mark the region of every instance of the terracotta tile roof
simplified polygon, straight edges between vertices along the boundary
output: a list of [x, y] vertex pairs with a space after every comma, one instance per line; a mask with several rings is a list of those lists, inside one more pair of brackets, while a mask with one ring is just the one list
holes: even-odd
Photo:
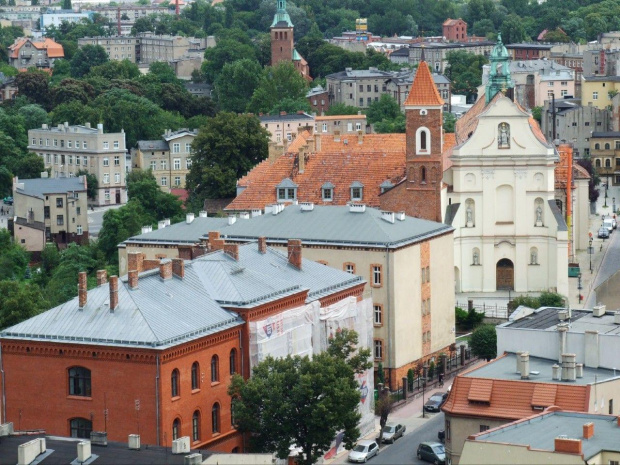
[[405, 106], [410, 105], [436, 105], [440, 106], [444, 104], [444, 102], [439, 93], [435, 85], [432, 75], [426, 62], [422, 60], [419, 64], [411, 89], [404, 104]]
[[475, 402], [484, 402], [489, 403], [491, 400], [491, 396], [493, 388], [493, 379], [472, 379], [468, 394], [468, 400]]
[[[460, 118], [456, 122], [455, 128], [456, 140], [456, 144], [459, 145], [465, 142], [473, 133], [477, 127], [478, 123], [478, 116], [488, 107], [485, 103], [485, 96], [483, 93], [471, 108]], [[494, 102], [503, 96], [501, 93], [497, 93], [489, 104]]]
[[451, 157], [453, 149], [456, 144], [456, 133], [445, 133], [444, 135], [443, 154], [442, 152], [443, 164], [443, 170], [444, 172], [449, 169], [452, 165]]
[[444, 21], [443, 26], [452, 25], [454, 25], [458, 23], [462, 19], [454, 19], [448, 18], [448, 19]]
[[[405, 176], [405, 134], [364, 134], [362, 143], [358, 143], [358, 136], [348, 137], [341, 136], [339, 141], [332, 135], [320, 135], [320, 152], [306, 153], [304, 173], [300, 173], [298, 167], [298, 151], [311, 135], [305, 130], [291, 144], [286, 153], [275, 160], [266, 160], [257, 165], [250, 173], [239, 180], [238, 185], [246, 188], [225, 209], [230, 210], [248, 210], [254, 208], [263, 208], [267, 205], [277, 202], [276, 187], [283, 179], [288, 178], [298, 185], [297, 200], [301, 202], [313, 202], [319, 205], [345, 205], [351, 201], [350, 186], [356, 181], [364, 185], [362, 203], [371, 206], [379, 206], [380, 184], [389, 179], [394, 185]], [[330, 203], [322, 199], [321, 185], [330, 182], [334, 185], [333, 199]]]
[[19, 39], [13, 44], [9, 48], [10, 52], [11, 50], [10, 57], [13, 58], [19, 58], [19, 51], [26, 42], [30, 40], [32, 44], [35, 48], [39, 50], [46, 49], [49, 58], [64, 58], [64, 50], [61, 44], [56, 43], [55, 41], [49, 38], [45, 38], [43, 42], [36, 42], [31, 40], [27, 38], [22, 38], [24, 39]]
[[557, 385], [543, 383], [539, 383], [535, 385], [533, 394], [532, 395], [531, 403], [532, 407], [548, 407], [556, 404], [555, 403], [557, 393]]

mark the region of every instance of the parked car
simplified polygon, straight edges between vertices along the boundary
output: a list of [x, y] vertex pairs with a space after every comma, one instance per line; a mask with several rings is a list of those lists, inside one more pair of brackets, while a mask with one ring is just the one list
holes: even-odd
[[13, 201], [13, 197], [9, 196], [3, 198], [3, 203], [9, 205], [13, 205], [14, 199]]
[[429, 412], [439, 412], [441, 407], [447, 398], [448, 394], [447, 392], [443, 393], [439, 392], [432, 395], [429, 399], [424, 405], [424, 409]]
[[389, 442], [393, 443], [397, 439], [403, 436], [404, 432], [406, 431], [406, 427], [402, 425], [398, 424], [386, 424], [383, 429], [382, 443]]
[[609, 230], [605, 227], [601, 227], [598, 232], [598, 238], [609, 238]]
[[379, 447], [376, 441], [372, 440], [362, 440], [352, 449], [348, 456], [348, 461], [356, 463], [364, 463], [371, 458], [377, 455], [379, 451]]
[[602, 227], [604, 227], [608, 229], [610, 234], [613, 232], [615, 220], [612, 218], [606, 218], [603, 220], [603, 224]]
[[441, 465], [445, 464], [445, 449], [443, 444], [434, 442], [424, 442], [419, 445], [417, 451], [417, 459], [430, 462], [436, 465]]

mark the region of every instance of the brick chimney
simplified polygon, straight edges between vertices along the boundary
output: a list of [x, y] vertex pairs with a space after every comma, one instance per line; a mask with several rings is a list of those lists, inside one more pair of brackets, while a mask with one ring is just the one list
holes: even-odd
[[579, 439], [574, 439], [557, 437], [555, 440], [555, 452], [558, 452], [574, 454], [582, 454], [582, 441]]
[[594, 423], [592, 422], [588, 422], [590, 423], [585, 423], [583, 426], [583, 438], [585, 439], [589, 439], [593, 437], [594, 435]]
[[218, 231], [209, 231], [208, 234], [208, 242], [211, 243], [212, 241], [220, 238], [220, 232]]
[[299, 173], [304, 173], [305, 169], [305, 152], [307, 148], [306, 146], [301, 146], [298, 151], [298, 169]]
[[136, 270], [130, 270], [128, 273], [128, 284], [130, 289], [137, 289], [138, 287], [138, 271]]
[[87, 302], [87, 272], [78, 272], [78, 288], [79, 306], [80, 310], [84, 308]]
[[111, 313], [118, 307], [118, 276], [110, 276], [109, 283], [109, 289], [110, 293], [109, 306]]
[[301, 240], [295, 239], [288, 239], [288, 260], [290, 264], [301, 270], [302, 266], [302, 249]]
[[363, 144], [364, 136], [364, 134], [362, 130], [358, 130], [357, 132], [358, 140], [358, 144]]
[[239, 245], [237, 244], [224, 244], [224, 252], [232, 258], [237, 261], [239, 260]]
[[176, 258], [172, 259], [172, 274], [181, 279], [183, 279], [185, 274], [184, 265], [184, 260], [180, 258]]
[[100, 286], [106, 283], [107, 281], [107, 271], [105, 270], [98, 270], [96, 274], [97, 284], [97, 286]]
[[143, 267], [142, 271], [147, 271], [158, 268], [160, 263], [160, 259], [144, 259], [142, 262], [142, 267]]
[[210, 243], [210, 247], [211, 251], [216, 251], [224, 249], [225, 245], [225, 240], [223, 239], [215, 239], [211, 242]]
[[172, 261], [170, 260], [162, 260], [159, 265], [159, 270], [160, 278], [163, 280], [167, 280], [172, 278]]
[[258, 240], [258, 249], [260, 253], [265, 254], [267, 250], [266, 237], [259, 237]]
[[128, 262], [127, 267], [128, 270], [135, 270], [139, 273], [143, 271], [144, 254], [141, 252], [129, 252], [127, 255]]

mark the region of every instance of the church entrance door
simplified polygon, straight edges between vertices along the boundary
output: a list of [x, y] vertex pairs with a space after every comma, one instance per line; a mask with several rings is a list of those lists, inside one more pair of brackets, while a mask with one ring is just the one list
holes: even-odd
[[497, 263], [496, 270], [496, 286], [497, 290], [514, 290], [514, 266], [512, 261], [508, 259], [502, 259]]

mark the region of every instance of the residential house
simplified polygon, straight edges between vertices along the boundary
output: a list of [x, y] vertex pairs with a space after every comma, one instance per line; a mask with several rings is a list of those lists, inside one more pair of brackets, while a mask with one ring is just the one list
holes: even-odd
[[353, 137], [357, 135], [359, 131], [363, 131], [365, 134], [369, 134], [373, 131], [371, 125], [367, 123], [366, 116], [359, 111], [357, 115], [344, 115], [322, 116], [314, 116], [314, 133], [331, 134], [341, 133], [341, 137], [349, 136]]
[[16, 242], [21, 245], [27, 250], [38, 256], [48, 242], [53, 242], [63, 249], [68, 243], [88, 244], [89, 236], [89, 230], [87, 212], [87, 183], [86, 176], [50, 178], [44, 176], [39, 179], [22, 179], [14, 178], [13, 183], [14, 215], [14, 234]]
[[37, 154], [43, 158], [46, 169], [50, 169], [52, 177], [68, 177], [75, 176], [80, 170], [86, 170], [97, 177], [98, 182], [96, 198], [93, 202], [98, 205], [124, 204], [127, 200], [125, 174], [126, 176], [126, 155], [125, 133], [104, 133], [103, 124], [98, 124], [96, 128], [92, 128], [90, 124], [71, 126], [66, 122], [55, 127], [44, 124], [38, 129], [32, 129], [28, 131], [28, 150]]
[[460, 18], [458, 19], [454, 19], [448, 18], [442, 25], [442, 30], [444, 39], [450, 42], [465, 42], [467, 38], [467, 23]]
[[618, 439], [620, 432], [620, 417], [564, 411], [551, 407], [545, 412], [470, 436], [465, 443], [460, 464], [483, 465], [541, 463], [555, 465], [608, 463], [612, 464], [620, 462], [620, 443]]
[[507, 50], [508, 50], [513, 61], [521, 61], [545, 59], [550, 57], [553, 45], [549, 44], [529, 43], [517, 43], [505, 45]]
[[[2, 331], [0, 337], [2, 356], [2, 422], [11, 422], [24, 430], [44, 429], [50, 435], [89, 438], [92, 431], [105, 431], [109, 441], [126, 441], [129, 434], [139, 433], [142, 444], [170, 447], [172, 441], [187, 436], [191, 448], [223, 452], [241, 452], [244, 447], [242, 435], [234, 429], [231, 414], [231, 397], [226, 393], [232, 376], [238, 373], [248, 378], [252, 367], [268, 356], [309, 355], [326, 349], [329, 336], [340, 327], [354, 329], [360, 334], [360, 346], [369, 346], [370, 304], [361, 296], [365, 282], [359, 277], [304, 259], [298, 242], [291, 241], [288, 255], [267, 247], [264, 240], [241, 246], [220, 241], [212, 244], [211, 252], [193, 261], [145, 259], [141, 253], [129, 254], [129, 274], [124, 277], [111, 276], [108, 281], [105, 270], [97, 272], [97, 286], [87, 291], [86, 272], [78, 274], [78, 296], [61, 305]], [[368, 404], [359, 406], [364, 418], [374, 425], [374, 416]], [[372, 392], [372, 377], [367, 374], [359, 377]], [[45, 390], [41, 390], [41, 379], [45, 379]]]
[[[376, 370], [380, 361], [385, 369], [385, 378], [394, 389], [418, 361], [437, 360], [440, 353], [445, 352], [454, 341], [454, 294], [445, 291], [453, 287], [453, 230], [448, 226], [391, 212], [384, 212], [358, 204], [348, 206], [323, 206], [310, 203], [302, 203], [285, 207], [281, 204], [269, 207], [263, 216], [259, 210], [240, 214], [238, 218], [208, 218], [205, 214], [181, 223], [151, 231], [146, 227], [141, 234], [130, 238], [119, 245], [119, 266], [122, 274], [127, 269], [128, 257], [132, 252], [141, 252], [148, 258], [190, 258], [198, 256], [219, 238], [235, 243], [246, 243], [265, 235], [268, 245], [284, 251], [290, 238], [300, 238], [304, 256], [328, 266], [362, 276], [367, 282], [364, 295], [372, 298], [374, 336], [373, 352]], [[322, 190], [324, 196], [335, 198], [339, 186], [319, 180], [315, 184], [317, 190]]]
[[613, 100], [620, 90], [620, 76], [611, 75], [609, 76], [586, 76], [585, 73], [582, 77], [582, 105], [592, 105], [601, 110], [609, 109], [613, 107]]
[[445, 74], [446, 69], [448, 64], [447, 59], [447, 53], [460, 50], [477, 55], [489, 56], [496, 42], [484, 40], [480, 41], [444, 43], [446, 42], [426, 42], [414, 43], [409, 46], [409, 55], [408, 64], [411, 66], [419, 65], [424, 60], [434, 73]]
[[162, 190], [169, 193], [181, 194], [185, 189], [186, 178], [192, 163], [192, 142], [198, 134], [198, 130], [180, 129], [176, 131], [167, 130], [160, 140], [152, 140], [138, 141], [137, 146], [131, 149], [132, 167], [138, 169], [151, 170]]
[[319, 85], [310, 89], [307, 93], [306, 98], [312, 109], [315, 113], [319, 115], [323, 115], [329, 108], [329, 100], [328, 91]]
[[48, 69], [53, 68], [54, 62], [58, 59], [64, 58], [64, 50], [62, 45], [57, 43], [52, 39], [46, 38], [41, 41], [36, 41], [30, 38], [19, 38], [10, 46], [8, 52], [9, 64], [18, 69], [25, 69], [33, 67]]
[[300, 131], [307, 127], [313, 127], [314, 123], [314, 116], [302, 111], [289, 114], [283, 111], [276, 115], [259, 115], [260, 124], [271, 134], [270, 141], [277, 143], [281, 143], [285, 141], [290, 142], [295, 138]]
[[598, 176], [605, 179], [609, 186], [614, 185], [620, 185], [620, 132], [608, 131], [597, 131], [591, 133], [590, 142], [590, 155], [595, 169]]

